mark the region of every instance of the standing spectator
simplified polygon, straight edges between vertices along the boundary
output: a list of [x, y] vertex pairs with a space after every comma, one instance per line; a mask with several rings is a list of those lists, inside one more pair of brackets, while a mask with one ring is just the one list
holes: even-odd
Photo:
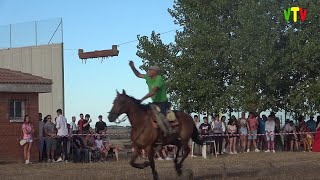
[[[221, 152], [222, 154], [226, 152], [226, 149], [229, 143], [229, 141], [228, 137], [226, 133], [227, 130], [226, 117], [224, 116], [221, 117], [221, 123], [222, 121], [224, 128], [225, 126], [225, 129], [222, 134], [222, 152]], [[234, 118], [233, 117], [235, 118], [236, 117], [234, 116], [230, 118]]]
[[95, 129], [96, 133], [100, 134], [104, 131], [105, 133], [107, 130], [107, 126], [105, 122], [103, 120], [103, 116], [101, 115], [98, 116], [99, 121], [97, 123], [96, 121]]
[[275, 122], [272, 116], [270, 115], [268, 118], [268, 119], [265, 125], [265, 130], [267, 142], [268, 148], [265, 152], [270, 152], [271, 150], [274, 154], [275, 153], [274, 144], [275, 127]]
[[44, 123], [42, 119], [42, 113], [39, 113], [39, 158], [40, 162], [43, 161], [43, 157], [44, 145]]
[[236, 149], [236, 135], [235, 135], [237, 132], [237, 127], [236, 123], [237, 125], [236, 119], [231, 119], [228, 124], [227, 129], [228, 129], [229, 143], [229, 154], [237, 154]]
[[209, 133], [211, 130], [211, 126], [208, 122], [208, 121], [207, 117], [203, 117], [203, 121], [204, 121], [199, 127], [200, 132], [201, 136], [205, 136], [203, 138], [203, 140], [205, 144], [205, 145], [202, 146], [202, 155], [206, 160], [206, 146], [207, 142], [211, 140], [210, 136], [209, 138]]
[[317, 116], [316, 126], [317, 128], [320, 123], [320, 116]]
[[298, 152], [299, 147], [298, 146], [298, 140], [299, 140], [297, 135], [298, 129], [297, 131], [298, 127], [294, 125], [293, 121], [290, 121], [290, 131], [291, 129], [290, 133], [293, 133], [289, 135], [290, 147], [290, 151], [294, 151], [294, 144], [296, 149]]
[[[264, 134], [266, 133], [265, 128], [266, 123], [267, 119], [267, 116], [263, 114], [261, 119], [260, 117], [259, 120], [259, 134]], [[261, 150], [264, 150], [266, 147], [266, 136], [262, 135], [260, 135], [259, 138], [259, 146]]]
[[25, 164], [31, 164], [30, 159], [30, 153], [32, 145], [33, 139], [32, 135], [34, 131], [34, 129], [31, 123], [30, 124], [30, 119], [29, 115], [26, 115], [24, 119], [24, 122], [22, 126], [23, 138], [26, 142], [23, 147], [24, 147], [24, 154]]
[[88, 113], [87, 115], [86, 113], [85, 118], [82, 123], [82, 130], [84, 134], [89, 133], [90, 129], [90, 123], [93, 121], [90, 119], [90, 115]]
[[46, 124], [47, 122], [47, 117], [46, 115], [43, 119], [43, 123]]
[[314, 117], [312, 114], [310, 117], [310, 121], [309, 119], [306, 123], [307, 127], [312, 131], [310, 132], [315, 132], [316, 130], [317, 123], [316, 122], [314, 119]]
[[[282, 142], [282, 139], [280, 135], [278, 135], [274, 137], [275, 150], [276, 148], [279, 151], [281, 151], [285, 148], [283, 148], [284, 146]], [[281, 127], [281, 122], [279, 118], [275, 116], [273, 118], [275, 122], [275, 134], [278, 134], [279, 133], [281, 128], [280, 125]]]
[[67, 149], [67, 153], [69, 158], [71, 153], [72, 139], [72, 137], [71, 139], [73, 132], [71, 126], [69, 123], [67, 123], [68, 134]]
[[72, 116], [72, 120], [71, 125], [72, 134], [75, 134], [76, 131], [78, 131], [78, 128], [75, 122], [76, 122], [76, 117], [74, 116]]
[[241, 117], [239, 121], [239, 125], [238, 125], [240, 137], [241, 147], [241, 152], [246, 152], [247, 138], [248, 131], [247, 128], [247, 121], [245, 117], [245, 112], [242, 112]]
[[247, 126], [249, 132], [248, 141], [247, 152], [250, 152], [250, 144], [252, 140], [255, 150], [255, 152], [260, 152], [260, 151], [257, 147], [257, 141], [256, 143], [257, 137], [258, 121], [252, 112], [250, 112], [249, 115]]
[[56, 120], [57, 136], [58, 136], [57, 143], [57, 153], [59, 157], [57, 160], [57, 162], [61, 162], [63, 161], [61, 156], [62, 154], [61, 141], [63, 144], [64, 151], [63, 149], [64, 154], [64, 158], [65, 162], [68, 162], [67, 144], [68, 140], [68, 133], [67, 122], [66, 118], [62, 115], [62, 111], [63, 110], [59, 109], [57, 111], [57, 116], [58, 116]]
[[53, 162], [55, 162], [54, 159], [55, 152], [56, 148], [57, 142], [55, 138], [56, 138], [56, 129], [55, 124], [51, 122], [52, 120], [51, 115], [47, 115], [47, 122], [44, 126], [44, 130], [46, 139], [45, 138], [47, 154], [48, 159], [47, 161], [48, 163]]
[[[312, 146], [312, 151], [315, 152], [320, 152], [320, 124], [319, 122], [316, 128], [316, 132], [314, 136], [314, 140]], [[320, 118], [320, 116], [317, 116], [317, 122]]]
[[[195, 144], [192, 140], [191, 137], [189, 141], [189, 146], [191, 150], [190, 152], [190, 156], [192, 157], [196, 157], [194, 154], [194, 149], [196, 149], [194, 148], [199, 149], [199, 145]], [[200, 133], [199, 129], [200, 123], [199, 124], [198, 116], [196, 115], [194, 115], [194, 122], [199, 133]]]
[[82, 127], [83, 129], [83, 122], [84, 118], [82, 112], [80, 115], [80, 120], [79, 118], [78, 125], [79, 133], [81, 134], [83, 130]]
[[300, 139], [300, 144], [303, 145], [303, 152], [307, 152], [306, 151], [310, 152], [311, 150], [310, 144], [309, 144], [308, 140], [308, 136], [310, 136], [309, 131], [310, 133], [310, 128], [307, 127], [307, 125], [303, 126], [300, 129], [300, 134], [301, 132]]
[[289, 144], [290, 142], [288, 141], [288, 137], [289, 135], [285, 134], [290, 132], [290, 121], [291, 120], [287, 119], [286, 118], [285, 123], [282, 129], [282, 133], [285, 133], [281, 136], [283, 136], [284, 146], [284, 151], [288, 151], [290, 146]]
[[[214, 140], [216, 145], [218, 149], [218, 153], [216, 152], [214, 153], [218, 154], [222, 154], [222, 139], [223, 141], [222, 133], [224, 133], [226, 129], [226, 128], [223, 122], [219, 119], [219, 115], [217, 114], [216, 113], [214, 121], [212, 122], [211, 127], [213, 131], [214, 135]], [[224, 116], [223, 115], [221, 119], [226, 117]]]

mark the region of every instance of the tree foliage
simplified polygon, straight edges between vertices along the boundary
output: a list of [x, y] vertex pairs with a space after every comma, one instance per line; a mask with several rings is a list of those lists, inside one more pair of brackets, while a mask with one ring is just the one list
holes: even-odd
[[[151, 64], [156, 64], [161, 67], [168, 83], [168, 89], [171, 101], [179, 108], [187, 111], [201, 113], [211, 111], [228, 111], [232, 109], [261, 112], [268, 109], [294, 111], [319, 111], [320, 75], [320, 56], [319, 9], [316, 1], [293, 2], [288, 0], [281, 1], [271, 0], [249, 0], [245, 1], [235, 0], [175, 0], [173, 8], [168, 10], [175, 22], [184, 29], [176, 32], [175, 42], [164, 44], [159, 34], [152, 32], [151, 37], [143, 36], [138, 36], [139, 43], [137, 54], [143, 61], [142, 70]], [[307, 8], [307, 19], [303, 22], [286, 22], [282, 11], [292, 6]]]

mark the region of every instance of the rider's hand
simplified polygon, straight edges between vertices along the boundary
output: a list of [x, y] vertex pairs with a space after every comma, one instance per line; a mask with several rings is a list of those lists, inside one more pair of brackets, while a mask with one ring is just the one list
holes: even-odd
[[134, 64], [132, 60], [129, 61], [129, 66], [132, 67], [134, 66]]

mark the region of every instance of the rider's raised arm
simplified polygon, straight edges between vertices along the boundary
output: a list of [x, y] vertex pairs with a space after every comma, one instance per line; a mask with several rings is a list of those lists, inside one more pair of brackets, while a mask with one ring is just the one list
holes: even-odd
[[140, 78], [144, 78], [144, 74], [141, 74], [135, 67], [133, 61], [131, 61], [130, 60], [129, 65], [136, 76]]

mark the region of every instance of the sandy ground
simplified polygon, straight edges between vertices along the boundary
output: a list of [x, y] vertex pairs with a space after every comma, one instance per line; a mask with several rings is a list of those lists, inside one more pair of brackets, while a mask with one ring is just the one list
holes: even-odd
[[[287, 179], [291, 180], [296, 179], [320, 179], [320, 153], [296, 152], [279, 152], [274, 154], [261, 152], [261, 153], [250, 152], [249, 153], [234, 155], [224, 155], [216, 157], [210, 157], [205, 160], [200, 157], [192, 158], [187, 158], [183, 166], [184, 172], [184, 177], [178, 178], [173, 167], [173, 161], [156, 161], [156, 167], [158, 171], [160, 179], [186, 179], [193, 172], [193, 179], [199, 180], [202, 179]], [[72, 163], [39, 163], [30, 165], [20, 164], [0, 163], [0, 180], [11, 179], [32, 179], [37, 180], [46, 179], [55, 180], [59, 179], [70, 180], [118, 179], [152, 179], [151, 169], [148, 168], [141, 170], [133, 168], [128, 164], [128, 159], [124, 158], [119, 162], [115, 162], [113, 158], [109, 162], [99, 163], [78, 164]]]

